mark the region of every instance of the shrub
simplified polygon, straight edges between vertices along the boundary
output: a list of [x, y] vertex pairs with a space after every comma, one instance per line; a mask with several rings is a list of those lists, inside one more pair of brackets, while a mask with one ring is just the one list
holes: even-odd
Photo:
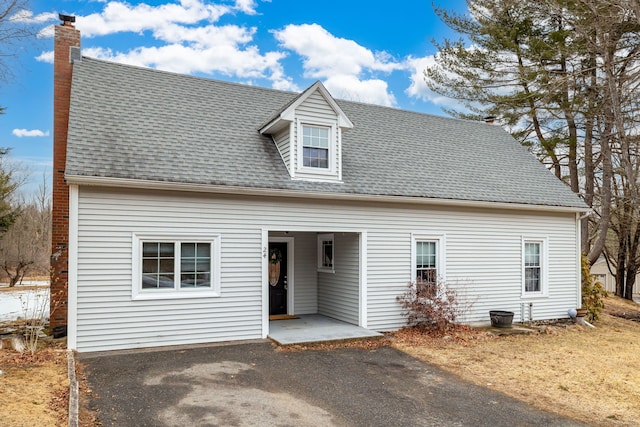
[[38, 344], [40, 336], [43, 332], [43, 330], [48, 321], [47, 315], [49, 310], [50, 295], [49, 288], [34, 288], [26, 291], [19, 296], [24, 316], [22, 335], [23, 339], [23, 344], [21, 352], [26, 351], [33, 355], [38, 349]]
[[403, 294], [396, 297], [396, 299], [401, 305], [404, 310], [403, 315], [407, 317], [407, 322], [409, 326], [423, 326], [434, 328], [439, 332], [443, 332], [460, 317], [461, 314], [465, 311], [458, 299], [457, 292], [441, 280], [436, 283], [424, 282], [409, 282], [407, 291]]
[[582, 308], [587, 309], [587, 321], [592, 322], [599, 319], [601, 311], [604, 307], [604, 300], [607, 296], [607, 292], [601, 283], [596, 281], [594, 277], [590, 272], [590, 265], [586, 257], [583, 254], [581, 262], [582, 297]]

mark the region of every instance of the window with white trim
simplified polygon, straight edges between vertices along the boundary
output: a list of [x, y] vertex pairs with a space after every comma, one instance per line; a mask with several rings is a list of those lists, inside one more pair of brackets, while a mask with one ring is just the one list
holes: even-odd
[[297, 120], [296, 155], [296, 166], [295, 175], [296, 179], [329, 180], [334, 181], [340, 179], [338, 163], [338, 154], [339, 146], [338, 142], [340, 131], [336, 126], [336, 122], [329, 120], [301, 118]]
[[323, 169], [329, 169], [329, 163], [330, 159], [329, 155], [330, 145], [330, 128], [325, 126], [320, 126], [302, 125], [303, 168], [304, 167]]
[[412, 235], [412, 281], [419, 283], [424, 283], [437, 284], [439, 280], [445, 280], [445, 256], [444, 243], [445, 239], [444, 235]]
[[525, 256], [524, 262], [525, 292], [541, 292], [541, 242], [525, 242], [524, 246]]
[[547, 243], [546, 239], [541, 239], [523, 238], [522, 245], [522, 272], [523, 282], [522, 286], [524, 296], [547, 295]]
[[416, 282], [422, 282], [436, 284], [438, 276], [437, 259], [437, 255], [436, 251], [437, 245], [437, 241], [416, 241]]
[[133, 241], [134, 249], [133, 295], [134, 299], [177, 298], [204, 296], [215, 296], [219, 290], [219, 236], [215, 235], [203, 236], [188, 236], [134, 235]]
[[318, 244], [317, 248], [318, 258], [318, 271], [323, 272], [335, 272], [334, 265], [334, 234], [331, 233], [327, 234], [318, 234]]

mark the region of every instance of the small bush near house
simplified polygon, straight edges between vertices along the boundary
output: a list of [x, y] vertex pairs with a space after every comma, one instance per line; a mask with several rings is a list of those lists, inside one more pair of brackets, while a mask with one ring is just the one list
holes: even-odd
[[441, 281], [435, 282], [420, 281], [418, 282], [409, 282], [407, 292], [395, 298], [404, 310], [403, 315], [407, 317], [408, 326], [418, 326], [432, 328], [439, 332], [443, 332], [458, 319], [464, 310], [458, 299], [456, 291], [448, 286], [445, 282]]
[[596, 281], [594, 277], [590, 272], [590, 265], [586, 257], [583, 254], [581, 264], [582, 294], [582, 308], [587, 309], [587, 321], [592, 322], [599, 319], [604, 306], [604, 300], [607, 296], [607, 292], [601, 283]]

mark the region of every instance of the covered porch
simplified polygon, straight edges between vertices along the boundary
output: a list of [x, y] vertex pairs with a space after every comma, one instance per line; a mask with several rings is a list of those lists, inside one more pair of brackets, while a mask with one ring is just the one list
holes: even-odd
[[263, 235], [268, 242], [264, 267], [264, 291], [265, 326], [264, 335], [282, 344], [347, 339], [380, 335], [366, 329], [366, 283], [364, 270], [366, 251], [366, 231], [289, 231], [269, 230]]

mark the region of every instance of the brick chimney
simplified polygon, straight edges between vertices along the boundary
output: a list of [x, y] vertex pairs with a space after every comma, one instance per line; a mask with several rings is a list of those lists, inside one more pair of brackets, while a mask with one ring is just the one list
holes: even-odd
[[64, 178], [66, 160], [67, 138], [72, 72], [72, 53], [77, 56], [80, 46], [80, 32], [74, 27], [75, 17], [66, 15], [59, 15], [62, 23], [55, 27], [54, 54], [54, 112], [53, 151], [52, 240], [50, 310], [50, 326], [55, 337], [61, 337], [66, 335], [68, 306], [68, 252], [69, 230], [69, 188]]

